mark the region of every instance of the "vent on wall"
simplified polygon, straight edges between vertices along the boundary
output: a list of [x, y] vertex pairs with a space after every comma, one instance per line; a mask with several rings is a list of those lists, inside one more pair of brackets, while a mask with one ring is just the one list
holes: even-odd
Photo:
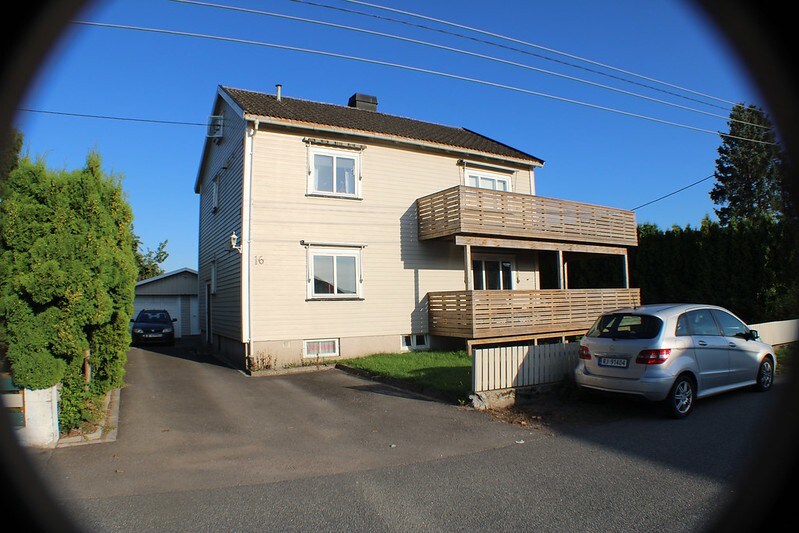
[[208, 117], [207, 128], [207, 138], [219, 139], [223, 137], [223, 116], [213, 115]]

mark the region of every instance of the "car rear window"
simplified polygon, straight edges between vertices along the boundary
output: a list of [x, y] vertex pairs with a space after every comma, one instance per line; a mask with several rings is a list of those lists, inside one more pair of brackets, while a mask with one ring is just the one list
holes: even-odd
[[612, 338], [621, 339], [652, 339], [658, 335], [663, 324], [662, 320], [652, 315], [620, 314], [612, 314], [602, 315], [587, 334], [588, 337]]

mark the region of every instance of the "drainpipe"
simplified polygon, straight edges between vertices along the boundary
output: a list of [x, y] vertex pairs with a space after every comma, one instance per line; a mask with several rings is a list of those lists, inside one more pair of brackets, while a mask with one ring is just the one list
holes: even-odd
[[245, 354], [249, 368], [253, 354], [253, 345], [251, 328], [252, 320], [251, 303], [250, 299], [251, 293], [251, 255], [252, 233], [252, 191], [253, 171], [254, 139], [260, 123], [256, 120], [247, 124], [245, 135], [244, 160], [242, 191], [244, 208], [242, 214], [241, 294], [242, 341], [245, 345]]

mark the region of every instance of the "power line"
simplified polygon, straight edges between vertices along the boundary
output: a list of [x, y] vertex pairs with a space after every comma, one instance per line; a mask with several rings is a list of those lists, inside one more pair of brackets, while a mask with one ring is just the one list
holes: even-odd
[[73, 24], [171, 35], [273, 48], [354, 61], [400, 69], [426, 74], [434, 75], [522, 93], [622, 115], [699, 132], [730, 138], [764, 144], [776, 145], [776, 143], [730, 135], [719, 132], [640, 114], [582, 101], [486, 80], [418, 67], [368, 58], [273, 43], [269, 43], [244, 39], [188, 32], [117, 24], [82, 21], [72, 21]]
[[206, 123], [150, 119], [104, 115], [91, 114], [67, 112], [24, 108], [18, 108], [17, 111], [33, 113], [54, 115], [74, 117], [85, 118], [110, 120], [121, 121], [145, 123], [176, 125], [199, 126], [207, 127]]
[[526, 41], [476, 28], [411, 12], [358, 0], [343, 0], [347, 2], [366, 6], [381, 10], [389, 11], [462, 29], [524, 45], [605, 68], [651, 82], [659, 84], [707, 98], [733, 105], [736, 103], [716, 97], [643, 75], [579, 56]]
[[[289, 1], [342, 12], [391, 22], [457, 37], [523, 54], [564, 65], [581, 70], [659, 92], [719, 109], [729, 110], [729, 106], [721, 106], [647, 84], [569, 62], [515, 47], [455, 32], [402, 20], [361, 11], [323, 4], [308, 0], [289, 0]], [[707, 97], [731, 104], [733, 103], [710, 96]], [[537, 44], [521, 42], [536, 48]], [[513, 42], [512, 38], [505, 38]], [[545, 46], [540, 48], [548, 50]], [[574, 57], [581, 59], [578, 55]], [[475, 29], [473, 31], [483, 31]], [[562, 53], [567, 56], [570, 54]], [[553, 50], [554, 54], [558, 52]]]
[[655, 199], [640, 205], [631, 209], [633, 212], [641, 208], [652, 204], [674, 195], [687, 189], [695, 186], [703, 182], [715, 177], [715, 173], [710, 175], [681, 188]]
[[[105, 115], [66, 112], [25, 108], [17, 108], [18, 111], [25, 112], [73, 117], [110, 120], [131, 122], [144, 123], [165, 124], [170, 125], [207, 126], [207, 123], [166, 120], [150, 119]], [[676, 194], [714, 177], [714, 175], [710, 175], [686, 186], [648, 202], [640, 205], [631, 209], [633, 211], [660, 201]]]
[[324, 26], [397, 40], [457, 53], [479, 58], [525, 69], [589, 85], [684, 110], [761, 128], [765, 126], [686, 106], [640, 94], [572, 76], [496, 57], [439, 44], [382, 32], [347, 25], [266, 11], [194, 0], [170, 0], [178, 3], [219, 9], [272, 17]]

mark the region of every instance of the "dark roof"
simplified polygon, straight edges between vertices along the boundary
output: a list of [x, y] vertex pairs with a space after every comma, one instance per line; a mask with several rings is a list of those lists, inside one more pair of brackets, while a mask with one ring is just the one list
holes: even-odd
[[299, 99], [283, 97], [278, 101], [275, 95], [226, 87], [221, 87], [242, 109], [247, 114], [328, 126], [426, 142], [495, 155], [533, 161], [542, 165], [542, 160], [536, 157], [464, 128], [451, 127], [352, 107], [315, 102]]

